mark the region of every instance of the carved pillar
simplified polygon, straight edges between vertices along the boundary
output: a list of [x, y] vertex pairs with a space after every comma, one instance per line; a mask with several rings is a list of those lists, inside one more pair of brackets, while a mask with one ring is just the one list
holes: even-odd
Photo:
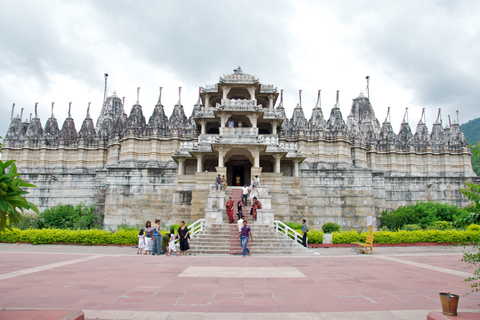
[[224, 167], [224, 161], [225, 151], [222, 149], [221, 149], [217, 152], [219, 153], [218, 160], [218, 167]]
[[253, 167], [260, 167], [260, 152], [257, 150], [252, 150], [251, 152], [254, 158], [254, 162]]
[[231, 88], [228, 86], [222, 86], [223, 98], [221, 99], [225, 100], [228, 99], [228, 93], [230, 92]]
[[272, 134], [277, 134], [277, 126], [276, 122], [272, 122], [271, 127], [272, 125]]
[[294, 177], [299, 177], [299, 160], [297, 159], [295, 159], [293, 160], [294, 164]]
[[257, 121], [258, 115], [256, 114], [249, 114], [251, 115], [247, 115], [248, 119], [251, 121], [252, 127], [252, 128], [256, 129], [257, 127]]
[[273, 112], [273, 95], [269, 95], [269, 111], [272, 112]]
[[179, 158], [177, 159], [178, 163], [178, 175], [183, 175], [184, 173], [184, 160], [183, 158]]
[[200, 122], [201, 126], [201, 132], [202, 136], [204, 134], [206, 134], [206, 120], [202, 119]]
[[251, 86], [253, 87], [249, 87], [248, 90], [250, 94], [251, 98], [251, 100], [255, 100], [256, 99], [255, 94], [255, 88], [256, 90], [255, 86]]
[[276, 155], [277, 154], [273, 155], [273, 156], [275, 160], [274, 167], [274, 171], [275, 173], [279, 173], [281, 172], [280, 161], [282, 156], [280, 155]]
[[208, 111], [209, 111], [210, 107], [210, 105], [209, 98], [210, 98], [208, 94], [205, 94], [205, 110]]
[[197, 172], [203, 172], [203, 155], [201, 154], [196, 154], [197, 162]]

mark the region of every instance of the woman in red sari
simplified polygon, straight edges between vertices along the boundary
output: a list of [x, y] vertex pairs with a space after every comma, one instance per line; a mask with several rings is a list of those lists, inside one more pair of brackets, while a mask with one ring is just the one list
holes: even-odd
[[229, 197], [229, 199], [227, 203], [226, 204], [226, 209], [229, 220], [229, 223], [233, 223], [234, 222], [233, 213], [234, 203], [231, 197]]
[[253, 199], [252, 210], [253, 216], [256, 221], [257, 219], [257, 209], [261, 209], [262, 207], [260, 202], [255, 196]]

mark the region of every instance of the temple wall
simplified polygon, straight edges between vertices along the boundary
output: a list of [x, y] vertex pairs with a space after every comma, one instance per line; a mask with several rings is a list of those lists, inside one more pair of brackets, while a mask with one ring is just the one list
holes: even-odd
[[29, 194], [26, 196], [27, 200], [33, 202], [38, 208], [40, 212], [59, 204], [67, 204], [76, 205], [82, 203], [89, 205], [94, 204], [94, 199], [96, 194], [95, 183], [96, 173], [93, 171], [81, 173], [33, 173], [26, 170], [21, 170], [22, 177], [25, 182], [31, 183], [37, 186], [37, 188], [27, 188]]

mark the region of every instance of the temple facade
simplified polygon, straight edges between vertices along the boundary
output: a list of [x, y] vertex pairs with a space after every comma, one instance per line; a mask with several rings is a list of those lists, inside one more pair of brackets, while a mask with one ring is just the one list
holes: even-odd
[[382, 124], [378, 121], [368, 98], [362, 95], [353, 100], [350, 113], [345, 120], [340, 111], [338, 96], [328, 118], [324, 117], [319, 97], [309, 120], [305, 117], [302, 104], [297, 104], [290, 119], [286, 115], [281, 94], [274, 85], [262, 85], [257, 77], [244, 73], [239, 66], [234, 73], [220, 77], [218, 84], [201, 87], [199, 97], [190, 116], [186, 116], [180, 98], [170, 117], [166, 116], [160, 97], [147, 123], [138, 100], [127, 116], [123, 102], [115, 93], [107, 98], [95, 126], [88, 110], [79, 132], [70, 113], [60, 128], [53, 112], [43, 127], [37, 114], [29, 121], [24, 121], [22, 116], [13, 117], [4, 141], [3, 160], [16, 159], [17, 166], [27, 182], [35, 184], [39, 188], [30, 190], [28, 198], [42, 210], [57, 204], [94, 204], [96, 214], [103, 214], [105, 227], [113, 229], [122, 224], [135, 225], [159, 217], [168, 224], [184, 220], [192, 221], [207, 216], [212, 187], [217, 174], [225, 175], [229, 187], [220, 197], [227, 197], [238, 181], [249, 185], [252, 177], [259, 175], [261, 182], [260, 197], [275, 220], [300, 222], [305, 217], [311, 226], [321, 227], [325, 222], [336, 222], [344, 228], [366, 229], [366, 216], [373, 214], [375, 227], [378, 214], [385, 209], [391, 209], [414, 202], [429, 200], [465, 205], [466, 201], [458, 190], [465, 181], [477, 178], [471, 167], [470, 153], [459, 124], [455, 121], [443, 127], [440, 113], [430, 132], [422, 115], [414, 134], [405, 118], [397, 135], [387, 118]]

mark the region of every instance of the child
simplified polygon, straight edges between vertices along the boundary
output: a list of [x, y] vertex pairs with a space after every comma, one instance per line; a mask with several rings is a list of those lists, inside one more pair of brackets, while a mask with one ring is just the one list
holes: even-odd
[[145, 246], [144, 230], [145, 229], [141, 228], [139, 233], [138, 236], [138, 247], [137, 254], [142, 254], [143, 249]]
[[172, 250], [177, 257], [178, 255], [175, 245], [176, 235], [173, 228], [170, 231], [170, 240], [168, 244], [168, 255], [170, 255], [170, 253]]

